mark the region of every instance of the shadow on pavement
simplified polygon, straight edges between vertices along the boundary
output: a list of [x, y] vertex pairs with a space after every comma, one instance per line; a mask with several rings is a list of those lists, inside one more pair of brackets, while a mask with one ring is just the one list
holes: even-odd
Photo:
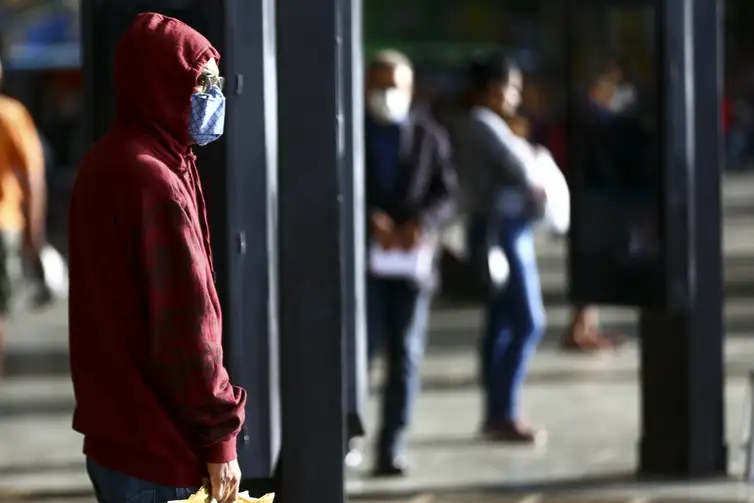
[[[9, 378], [28, 377], [67, 377], [69, 373], [69, 362], [67, 349], [62, 348], [41, 348], [37, 350], [16, 351], [9, 349], [5, 356], [5, 376]], [[479, 327], [471, 326], [467, 329], [451, 329], [433, 328], [429, 336], [428, 354], [435, 350], [461, 350], [465, 352], [477, 346]], [[572, 370], [563, 373], [556, 369], [552, 373], [538, 372], [530, 378], [531, 382], [581, 381], [585, 379], [592, 379], [597, 372], [601, 377], [612, 382], [623, 382], [636, 378], [635, 371], [616, 370], [608, 366], [602, 369], [583, 372]], [[754, 337], [754, 309], [750, 315], [739, 316], [725, 324], [729, 339]], [[555, 325], [548, 330], [540, 347], [558, 349], [564, 327]], [[609, 332], [618, 333], [631, 338], [636, 337], [636, 323], [610, 323], [602, 327]], [[563, 358], [567, 359], [570, 355], [582, 357], [581, 353], [562, 351]], [[429, 380], [422, 387], [431, 389], [435, 385]], [[443, 381], [436, 386], [442, 388], [448, 387]], [[452, 383], [458, 384], [455, 378]], [[464, 387], [470, 383], [462, 383]], [[741, 372], [749, 371], [742, 368]]]
[[[512, 485], [498, 485], [478, 486], [475, 492], [471, 487], [467, 490], [482, 494], [499, 495], [521, 493], [519, 492], [559, 493], [607, 490], [619, 488], [629, 490], [634, 489], [641, 490], [643, 486], [660, 483], [664, 485], [682, 484], [687, 487], [691, 487], [695, 484], [699, 485], [713, 481], [712, 479], [690, 481], [686, 479], [680, 479], [641, 477], [633, 473], [626, 472], [596, 476], [589, 476], [572, 479], [552, 479], [538, 480], [534, 479], [525, 483]], [[727, 481], [721, 477], [720, 482]]]
[[[527, 385], [560, 385], [567, 386], [580, 383], [621, 384], [632, 383], [638, 383], [638, 372], [634, 369], [628, 369], [582, 372], [556, 369], [551, 371], [538, 371], [527, 376]], [[442, 378], [433, 376], [422, 381], [422, 392], [432, 392], [461, 390], [480, 387], [479, 380], [476, 376], [465, 376], [458, 378]], [[375, 385], [370, 392], [375, 395], [380, 394], [382, 389]], [[743, 378], [749, 374], [742, 374]]]
[[[638, 501], [647, 502], [674, 502], [709, 501], [705, 499], [690, 498], [687, 494], [690, 488], [712, 482], [728, 482], [734, 480], [725, 478], [697, 481], [641, 478], [631, 473], [617, 473], [605, 475], [580, 477], [576, 479], [533, 480], [521, 483], [497, 485], [482, 485], [474, 484], [467, 487], [459, 486], [446, 489], [425, 488], [402, 491], [373, 491], [349, 497], [353, 501], [391, 502], [433, 501], [444, 502], [459, 501], [521, 503], [525, 501], [539, 502], [552, 501], [576, 503], [580, 501], [625, 503]], [[659, 496], [654, 497], [628, 496], [628, 494], [639, 495], [648, 492], [657, 484], [667, 487], [678, 486], [684, 489], [680, 492], [686, 496], [678, 498]], [[615, 491], [611, 496], [609, 491]], [[607, 494], [601, 495], [604, 490]]]
[[418, 438], [414, 438], [407, 440], [407, 445], [411, 448], [441, 448], [454, 449], [477, 445], [490, 445], [489, 441], [476, 434], [471, 434], [460, 436], [450, 436], [446, 435], [438, 436], [426, 436]]
[[27, 475], [28, 474], [43, 474], [47, 472], [65, 471], [69, 472], [77, 471], [84, 472], [86, 468], [84, 461], [63, 461], [59, 462], [47, 461], [43, 462], [35, 463], [34, 465], [0, 466], [0, 477]]
[[[428, 345], [429, 349], [457, 349], [474, 347], [477, 343], [481, 326], [475, 324], [460, 330], [458, 328], [444, 329], [440, 327], [433, 327], [430, 332]], [[738, 314], [732, 319], [728, 319], [725, 324], [726, 335], [730, 339], [742, 338], [746, 339], [754, 337], [754, 307], [749, 314], [744, 315]], [[638, 327], [636, 322], [612, 322], [603, 324], [602, 328], [609, 333], [615, 333], [631, 339], [636, 338]], [[558, 324], [554, 324], [549, 327], [541, 342], [540, 347], [558, 348], [563, 334], [566, 328]], [[564, 349], [563, 354], [584, 354], [577, 352], [570, 352]]]
[[724, 218], [737, 217], [751, 217], [754, 212], [754, 203], [747, 201], [736, 201], [735, 203], [727, 202], [725, 203], [724, 214]]
[[69, 373], [69, 359], [67, 349], [57, 348], [45, 348], [41, 349], [18, 351], [11, 349], [6, 350], [4, 358], [5, 366], [4, 375], [7, 377], [26, 377], [35, 376], [44, 377], [67, 376]]
[[635, 475], [624, 473], [612, 474], [574, 479], [538, 480], [533, 480], [513, 485], [483, 485], [475, 484], [467, 486], [457, 486], [446, 489], [426, 488], [422, 490], [392, 491], [371, 491], [365, 494], [350, 497], [351, 500], [366, 501], [409, 501], [414, 498], [427, 494], [443, 497], [443, 502], [445, 497], [457, 495], [459, 501], [464, 501], [464, 496], [500, 496], [519, 495], [524, 496], [529, 495], [533, 492], [546, 494], [555, 493], [609, 489], [613, 487], [628, 488], [642, 484]]
[[[527, 378], [527, 385], [570, 386], [578, 384], [598, 383], [602, 385], [615, 384], [639, 384], [639, 375], [636, 369], [603, 370], [582, 372], [560, 369], [551, 370], [544, 370], [531, 373]], [[422, 381], [422, 392], [438, 392], [458, 390], [463, 390], [480, 387], [479, 381], [476, 376], [466, 376], [455, 378], [442, 378], [433, 376]], [[727, 371], [727, 377], [742, 380], [748, 378], [750, 367], [733, 372]], [[381, 394], [381, 387], [376, 384], [370, 388], [370, 394], [375, 396]]]
[[6, 420], [16, 417], [29, 416], [62, 415], [68, 415], [72, 414], [74, 407], [73, 399], [69, 397], [55, 398], [47, 397], [43, 399], [32, 401], [25, 400], [21, 403], [0, 404], [0, 417]]
[[[443, 265], [443, 283], [444, 287], [440, 302], [456, 308], [472, 307], [479, 304], [484, 295], [477, 285], [470, 284], [469, 277], [473, 277], [474, 273], [469, 271], [469, 267], [457, 263], [450, 265]], [[724, 260], [723, 267], [727, 277], [725, 283], [725, 297], [730, 298], [754, 298], [754, 255], [749, 251], [728, 252]], [[566, 288], [561, 285], [551, 285], [543, 290], [543, 296], [546, 304], [569, 304]], [[566, 267], [565, 256], [540, 256], [538, 260], [541, 274], [547, 271], [562, 271]], [[563, 272], [567, 281], [568, 271]]]

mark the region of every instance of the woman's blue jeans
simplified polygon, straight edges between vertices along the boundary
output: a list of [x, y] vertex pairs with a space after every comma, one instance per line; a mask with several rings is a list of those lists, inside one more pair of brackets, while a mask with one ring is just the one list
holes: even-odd
[[520, 420], [520, 396], [529, 364], [534, 354], [537, 344], [545, 329], [546, 320], [536, 256], [532, 223], [529, 219], [501, 217], [491, 226], [488, 220], [480, 219], [472, 223], [471, 236], [482, 257], [486, 257], [488, 243], [497, 244], [504, 250], [510, 266], [510, 276], [507, 285], [498, 292], [490, 294], [486, 308], [486, 319], [481, 346], [481, 367], [485, 398], [485, 422], [490, 423]]

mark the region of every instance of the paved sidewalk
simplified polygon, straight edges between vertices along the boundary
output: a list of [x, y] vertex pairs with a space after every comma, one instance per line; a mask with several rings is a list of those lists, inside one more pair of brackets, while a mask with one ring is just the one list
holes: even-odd
[[[726, 348], [727, 360], [726, 417], [732, 479], [694, 484], [638, 483], [633, 479], [638, 437], [638, 358], [635, 345], [613, 354], [588, 356], [560, 353], [555, 344], [568, 321], [569, 309], [564, 300], [563, 243], [538, 237], [538, 253], [548, 305], [549, 331], [535, 359], [525, 391], [524, 403], [528, 418], [549, 428], [550, 441], [544, 448], [532, 449], [487, 444], [478, 439], [480, 397], [476, 383], [476, 340], [481, 316], [478, 309], [440, 303], [433, 314], [427, 359], [423, 368], [424, 388], [408, 440], [409, 454], [417, 469], [407, 478], [398, 480], [376, 480], [368, 476], [365, 467], [350, 474], [347, 487], [353, 498], [376, 503], [390, 500], [419, 503], [557, 503], [596, 502], [613, 503], [754, 502], [754, 491], [735, 479], [743, 467], [740, 446], [747, 372], [754, 364], [754, 235], [750, 234], [754, 219], [754, 177], [732, 177], [726, 187], [726, 316], [729, 337]], [[70, 428], [73, 397], [67, 374], [66, 305], [62, 304], [40, 315], [21, 313], [12, 321], [8, 343], [10, 378], [0, 382], [0, 502], [17, 502], [42, 497], [49, 503], [93, 503], [80, 449], [82, 440]], [[632, 335], [635, 330], [636, 314], [633, 310], [603, 309], [600, 316], [607, 327]], [[378, 404], [374, 395], [368, 403], [367, 426], [372, 432]]]
[[[604, 496], [677, 496], [688, 489], [683, 486], [636, 486], [630, 477], [636, 462], [635, 452], [638, 427], [636, 350], [632, 348], [603, 357], [565, 356], [549, 348], [540, 352], [534, 363], [524, 400], [529, 417], [550, 427], [550, 443], [543, 449], [516, 448], [487, 444], [476, 439], [480, 404], [479, 395], [473, 383], [474, 353], [453, 354], [437, 352], [425, 365], [426, 388], [419, 402], [416, 419], [409, 440], [409, 452], [417, 470], [403, 480], [374, 480], [361, 470], [351, 475], [347, 486], [352, 495], [362, 497], [413, 496], [428, 494], [440, 501], [443, 494], [464, 491], [472, 495], [484, 491], [505, 502], [552, 491], [562, 496], [574, 490], [595, 491]], [[0, 494], [13, 494], [17, 501], [22, 493], [86, 495], [90, 489], [83, 468], [79, 436], [70, 430], [71, 388], [66, 379], [53, 377], [15, 379], [0, 386], [0, 440]], [[743, 466], [739, 446], [746, 381], [745, 372], [754, 354], [754, 340], [735, 339], [728, 344], [728, 358], [727, 417], [731, 454], [731, 473], [740, 473]], [[732, 482], [694, 486], [693, 495], [713, 501], [747, 501], [749, 490]], [[376, 405], [374, 398], [368, 405], [369, 429], [373, 430]]]

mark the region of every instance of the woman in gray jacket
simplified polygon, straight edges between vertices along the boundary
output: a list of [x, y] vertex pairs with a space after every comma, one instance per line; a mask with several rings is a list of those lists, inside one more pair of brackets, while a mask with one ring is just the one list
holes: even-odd
[[481, 344], [481, 364], [485, 398], [483, 433], [488, 439], [523, 443], [535, 443], [545, 439], [545, 433], [522, 422], [519, 397], [529, 363], [545, 327], [545, 314], [534, 247], [533, 224], [542, 215], [546, 193], [536, 180], [536, 155], [533, 147], [512, 132], [503, 118], [514, 116], [521, 102], [522, 74], [515, 62], [503, 54], [495, 52], [474, 60], [469, 67], [468, 76], [473, 105], [456, 131], [455, 143], [458, 169], [469, 226], [470, 246], [479, 263], [486, 265], [490, 248], [502, 249], [511, 268], [504, 288], [491, 289], [486, 308], [486, 323]]

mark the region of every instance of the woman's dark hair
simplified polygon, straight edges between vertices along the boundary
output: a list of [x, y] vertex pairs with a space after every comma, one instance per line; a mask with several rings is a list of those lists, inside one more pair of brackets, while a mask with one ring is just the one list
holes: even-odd
[[481, 91], [487, 88], [491, 84], [503, 84], [507, 83], [511, 72], [519, 70], [519, 67], [513, 58], [501, 51], [493, 51], [491, 52], [479, 55], [473, 59], [468, 68], [467, 75], [470, 87], [472, 91]]

